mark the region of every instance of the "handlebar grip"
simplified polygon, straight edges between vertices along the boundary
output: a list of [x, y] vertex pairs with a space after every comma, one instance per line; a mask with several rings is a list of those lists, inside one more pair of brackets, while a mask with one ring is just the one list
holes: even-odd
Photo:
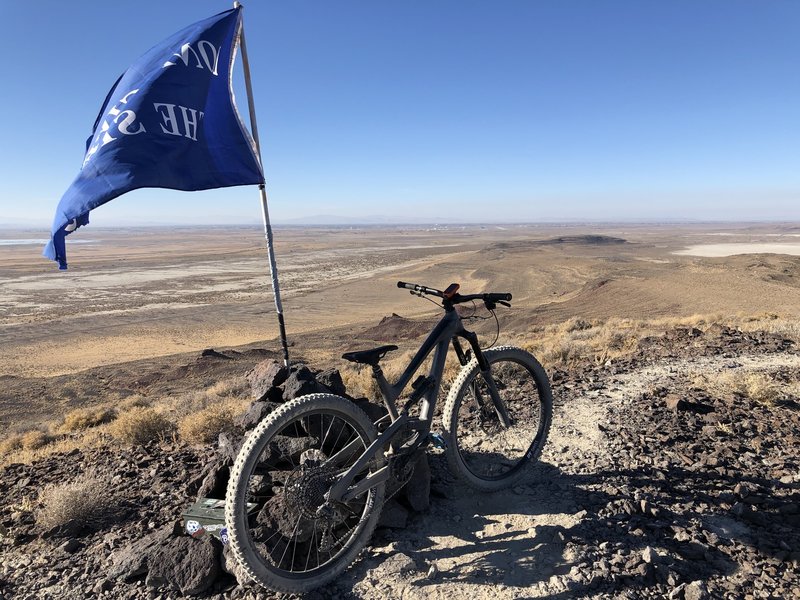
[[398, 288], [403, 288], [411, 290], [413, 292], [422, 293], [442, 297], [443, 293], [439, 290], [416, 284], [399, 281], [398, 280], [397, 285]]
[[492, 301], [503, 301], [510, 302], [512, 299], [512, 293], [486, 293], [486, 299]]

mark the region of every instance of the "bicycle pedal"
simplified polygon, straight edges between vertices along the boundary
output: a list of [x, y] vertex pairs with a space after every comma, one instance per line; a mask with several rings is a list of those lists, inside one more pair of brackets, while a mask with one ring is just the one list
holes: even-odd
[[446, 449], [447, 445], [446, 441], [441, 434], [433, 432], [429, 434], [429, 436], [431, 441], [436, 448], [441, 449]]

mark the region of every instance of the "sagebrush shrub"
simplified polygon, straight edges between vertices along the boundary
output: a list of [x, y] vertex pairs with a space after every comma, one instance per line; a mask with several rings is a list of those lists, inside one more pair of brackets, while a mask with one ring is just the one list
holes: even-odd
[[124, 443], [133, 444], [140, 444], [163, 439], [175, 430], [174, 424], [167, 416], [151, 408], [134, 408], [118, 416], [110, 426], [109, 431], [113, 437]]
[[228, 401], [210, 405], [199, 411], [189, 414], [182, 418], [178, 425], [178, 435], [182, 440], [195, 444], [203, 444], [212, 442], [217, 439], [220, 433], [233, 429], [233, 423], [235, 418], [242, 413], [244, 408], [241, 401]]
[[113, 409], [93, 407], [95, 408], [81, 408], [75, 409], [66, 414], [60, 429], [65, 432], [81, 431], [93, 427], [110, 422], [117, 416]]
[[41, 506], [36, 515], [36, 522], [41, 528], [46, 529], [62, 526], [74, 521], [93, 527], [99, 526], [113, 515], [117, 503], [109, 490], [109, 483], [92, 473], [82, 475], [70, 482], [62, 484], [51, 484], [42, 489], [39, 499]]

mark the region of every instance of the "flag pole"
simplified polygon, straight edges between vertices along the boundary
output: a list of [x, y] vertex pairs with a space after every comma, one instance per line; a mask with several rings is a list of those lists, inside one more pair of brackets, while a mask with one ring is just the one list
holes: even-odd
[[[281, 301], [277, 267], [274, 255], [272, 230], [269, 217], [265, 183], [260, 183], [259, 188], [263, 223], [268, 255], [272, 283], [285, 365], [289, 367], [289, 357], [283, 310]], [[241, 51], [251, 127], [253, 139], [258, 153], [259, 159], [263, 167], [252, 89], [248, 57], [246, 47], [243, 24], [240, 32], [239, 43]], [[233, 2], [234, 8], [238, 8], [242, 5], [238, 2]]]

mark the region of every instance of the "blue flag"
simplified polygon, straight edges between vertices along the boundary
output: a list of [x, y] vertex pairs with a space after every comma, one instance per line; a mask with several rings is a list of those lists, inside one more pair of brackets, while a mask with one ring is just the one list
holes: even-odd
[[256, 148], [235, 107], [231, 80], [235, 48], [241, 26], [241, 8], [235, 8], [189, 26], [148, 51], [119, 78], [110, 91], [95, 122], [93, 135], [89, 138], [81, 171], [59, 202], [51, 231], [51, 239], [42, 254], [59, 263], [59, 269], [67, 269], [65, 236], [88, 222], [89, 211], [131, 190], [147, 187], [167, 188], [187, 191], [263, 183], [264, 179]]

